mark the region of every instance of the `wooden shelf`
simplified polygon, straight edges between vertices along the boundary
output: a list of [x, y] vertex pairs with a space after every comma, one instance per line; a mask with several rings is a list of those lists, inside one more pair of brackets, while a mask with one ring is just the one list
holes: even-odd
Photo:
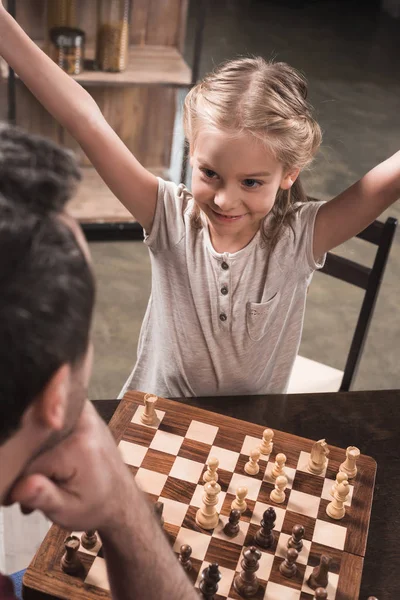
[[[77, 220], [82, 223], [102, 223], [125, 222], [135, 222], [134, 218], [129, 212], [114, 195], [102, 180], [94, 168], [87, 167], [82, 169], [83, 178], [75, 197], [69, 204], [67, 208], [68, 212]], [[164, 168], [151, 168], [150, 171], [156, 175], [164, 178], [168, 178], [168, 174]]]
[[[92, 71], [86, 70], [73, 78], [84, 86], [106, 85], [111, 86], [144, 85], [174, 85], [179, 86], [189, 85], [191, 81], [191, 70], [178, 50], [172, 46], [132, 45], [129, 50], [129, 57], [127, 69], [120, 73], [111, 73], [99, 71]], [[1, 73], [4, 78], [8, 78], [8, 66], [1, 58]], [[86, 58], [93, 59], [94, 55], [94, 48], [89, 46], [86, 50]], [[40, 48], [44, 47], [44, 41], [36, 41]]]

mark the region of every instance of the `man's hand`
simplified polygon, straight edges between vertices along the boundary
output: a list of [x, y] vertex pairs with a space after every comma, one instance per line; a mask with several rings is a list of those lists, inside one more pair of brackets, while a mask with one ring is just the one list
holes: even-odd
[[61, 526], [70, 529], [85, 530], [90, 529], [107, 530], [124, 521], [124, 508], [130, 506], [137, 492], [132, 475], [123, 462], [112, 435], [89, 401], [87, 401], [75, 429], [69, 437], [54, 448], [39, 457], [31, 464], [27, 473], [17, 483], [11, 491], [10, 500], [21, 504], [24, 510], [41, 510], [47, 517]]

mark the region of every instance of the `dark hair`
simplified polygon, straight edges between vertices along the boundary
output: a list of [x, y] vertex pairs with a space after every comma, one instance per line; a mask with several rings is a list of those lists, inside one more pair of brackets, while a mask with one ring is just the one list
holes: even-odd
[[60, 217], [66, 203], [71, 197], [80, 178], [79, 170], [71, 153], [40, 137], [31, 135], [8, 125], [0, 124], [0, 444], [18, 428], [23, 413], [62, 364], [69, 364], [73, 367], [79, 364], [87, 351], [95, 291], [93, 275], [73, 231]]

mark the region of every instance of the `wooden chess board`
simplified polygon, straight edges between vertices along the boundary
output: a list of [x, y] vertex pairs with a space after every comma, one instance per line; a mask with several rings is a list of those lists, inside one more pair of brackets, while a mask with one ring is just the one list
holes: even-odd
[[[164, 507], [165, 531], [175, 552], [184, 544], [191, 545], [193, 567], [189, 576], [197, 587], [202, 570], [212, 562], [218, 562], [222, 576], [215, 600], [240, 600], [233, 586], [233, 577], [239, 572], [243, 547], [251, 545], [265, 510], [271, 505], [278, 515], [274, 531], [275, 541], [271, 549], [261, 550], [262, 556], [257, 574], [260, 584], [256, 600], [310, 600], [315, 596], [305, 581], [323, 553], [333, 557], [329, 575], [328, 600], [358, 600], [369, 525], [377, 462], [361, 453], [356, 479], [351, 480], [351, 490], [344, 519], [336, 521], [327, 516], [326, 507], [331, 499], [330, 492], [340, 465], [345, 458], [345, 450], [331, 446], [326, 472], [321, 475], [310, 474], [306, 469], [313, 441], [275, 430], [273, 453], [269, 456], [261, 456], [259, 473], [252, 477], [243, 471], [250, 452], [260, 444], [264, 427], [162, 398], [157, 403], [157, 426], [142, 425], [140, 418], [143, 408], [143, 393], [128, 392], [118, 407], [110, 426], [125, 460], [140, 486], [152, 502], [163, 501]], [[42, 598], [97, 600], [110, 597], [105, 565], [100, 542], [90, 551], [80, 547], [79, 554], [84, 566], [82, 576], [74, 577], [61, 572], [60, 562], [64, 549], [63, 541], [70, 532], [53, 525], [24, 576], [24, 598], [28, 600]], [[219, 458], [218, 482], [222, 487], [217, 508], [220, 514], [219, 525], [212, 531], [205, 531], [196, 525], [195, 516], [203, 494], [205, 464], [210, 455]], [[291, 579], [285, 578], [278, 569], [284, 558], [287, 541], [295, 524], [302, 524], [305, 528], [304, 546], [299, 555], [297, 574]], [[232, 539], [223, 534], [236, 490], [241, 485], [248, 487], [247, 510], [242, 514], [239, 535]], [[287, 456], [286, 471], [288, 486], [284, 504], [275, 504], [268, 498], [274, 485], [270, 475], [276, 456], [280, 451]]]

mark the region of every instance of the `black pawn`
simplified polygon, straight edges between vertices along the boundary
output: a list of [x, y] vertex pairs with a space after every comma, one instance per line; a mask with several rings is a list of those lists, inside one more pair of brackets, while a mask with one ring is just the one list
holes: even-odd
[[84, 532], [81, 537], [81, 543], [84, 548], [88, 550], [92, 549], [96, 546], [98, 539], [97, 541], [97, 536], [95, 530], [89, 530], [85, 532]]
[[274, 537], [273, 530], [275, 525], [276, 517], [276, 512], [274, 508], [270, 507], [263, 513], [263, 518], [260, 524], [261, 528], [257, 532], [255, 536], [255, 540], [256, 544], [262, 548], [267, 549], [273, 545], [274, 541]]
[[315, 594], [314, 599], [317, 600], [327, 600], [328, 596], [328, 593], [326, 589], [321, 587], [319, 587], [315, 590]]
[[205, 600], [213, 600], [214, 596], [218, 590], [218, 584], [221, 578], [221, 574], [219, 570], [219, 566], [218, 563], [212, 563], [209, 567], [205, 568], [202, 573], [199, 588], [202, 595]]
[[192, 567], [192, 563], [190, 559], [192, 553], [192, 549], [191, 546], [187, 545], [182, 545], [180, 548], [179, 561], [185, 571], [190, 571]]
[[310, 588], [315, 590], [319, 587], [326, 588], [328, 584], [328, 574], [329, 568], [331, 561], [331, 557], [325, 555], [321, 555], [320, 560], [320, 564], [314, 568], [307, 582]]
[[157, 501], [154, 505], [154, 512], [158, 521], [159, 521], [161, 527], [163, 527], [164, 523], [163, 512], [164, 505], [163, 502]]
[[255, 573], [259, 568], [259, 561], [262, 555], [260, 551], [254, 546], [252, 546], [245, 549], [243, 553], [243, 558], [241, 562], [242, 571], [234, 577], [234, 588], [241, 597], [250, 598], [256, 595], [259, 587], [259, 581]]
[[294, 548], [288, 548], [287, 555], [284, 561], [280, 564], [279, 571], [286, 577], [291, 578], [296, 574], [297, 570], [296, 561], [298, 557], [298, 551]]
[[232, 509], [229, 516], [229, 520], [224, 527], [223, 531], [226, 536], [230, 537], [234, 537], [240, 532], [240, 527], [239, 523], [241, 515], [240, 511], [236, 509]]
[[61, 569], [66, 573], [70, 575], [76, 575], [80, 573], [83, 568], [82, 562], [80, 560], [77, 553], [80, 546], [80, 541], [78, 537], [74, 536], [68, 536], [64, 542], [65, 552], [61, 560]]
[[305, 532], [305, 528], [301, 525], [294, 525], [293, 529], [292, 530], [292, 535], [289, 539], [287, 544], [288, 548], [293, 548], [297, 550], [299, 552], [302, 550], [303, 546], [303, 539]]

